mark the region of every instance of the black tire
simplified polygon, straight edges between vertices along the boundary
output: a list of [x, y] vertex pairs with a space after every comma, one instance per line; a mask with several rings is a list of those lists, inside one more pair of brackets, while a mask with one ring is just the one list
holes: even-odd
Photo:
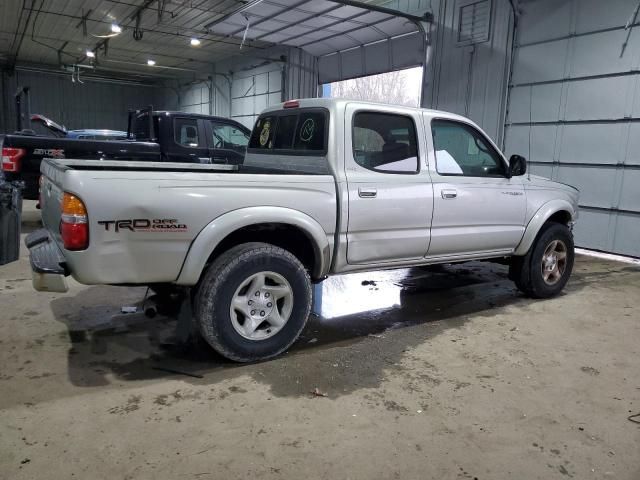
[[[535, 298], [548, 298], [557, 295], [565, 286], [571, 274], [575, 257], [573, 235], [566, 225], [554, 222], [548, 222], [542, 228], [529, 251], [525, 256], [513, 257], [510, 266], [509, 276], [520, 290], [528, 296]], [[545, 281], [543, 270], [543, 259], [546, 249], [555, 241], [559, 241], [564, 246], [566, 253], [561, 275], [552, 283]]]
[[[232, 248], [221, 255], [208, 268], [198, 285], [194, 299], [194, 313], [203, 337], [213, 349], [226, 358], [239, 362], [249, 362], [267, 359], [278, 355], [290, 347], [296, 340], [303, 329], [310, 313], [312, 302], [312, 288], [310, 278], [302, 263], [291, 253], [281, 248], [265, 243], [246, 243]], [[239, 287], [251, 276], [264, 271], [273, 272], [285, 278], [291, 289], [293, 297], [291, 312], [287, 321], [276, 334], [265, 339], [253, 340], [243, 337], [235, 328], [231, 318], [231, 302]]]

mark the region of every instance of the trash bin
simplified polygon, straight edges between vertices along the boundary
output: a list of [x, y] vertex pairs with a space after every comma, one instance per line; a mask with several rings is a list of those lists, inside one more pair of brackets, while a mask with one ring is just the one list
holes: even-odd
[[20, 247], [21, 216], [22, 204], [22, 192], [23, 184], [20, 182], [8, 182], [0, 179], [0, 265], [4, 265], [11, 262], [18, 260]]

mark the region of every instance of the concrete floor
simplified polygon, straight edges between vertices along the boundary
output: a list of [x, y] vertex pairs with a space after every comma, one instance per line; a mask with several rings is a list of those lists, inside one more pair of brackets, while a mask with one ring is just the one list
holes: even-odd
[[[506, 278], [506, 267], [475, 263], [427, 271], [418, 269], [336, 277], [324, 283], [322, 316], [312, 316], [302, 338], [284, 357], [254, 365], [232, 365], [205, 348], [186, 354], [163, 348], [162, 343], [172, 334], [174, 323], [166, 318], [147, 319], [140, 314], [120, 315], [120, 306], [139, 303], [145, 289], [82, 286], [73, 282], [68, 294], [36, 294], [31, 287], [28, 259], [0, 267], [0, 478], [13, 479], [237, 479], [243, 478], [428, 479], [640, 479], [640, 426], [627, 419], [640, 411], [640, 267], [580, 256], [565, 294], [547, 302], [524, 299]], [[36, 221], [36, 212], [26, 212], [27, 229]], [[311, 394], [317, 388], [326, 398]]]

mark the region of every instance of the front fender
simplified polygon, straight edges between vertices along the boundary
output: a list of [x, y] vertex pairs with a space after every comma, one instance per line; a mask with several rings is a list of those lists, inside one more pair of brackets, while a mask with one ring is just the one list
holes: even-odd
[[331, 249], [326, 232], [316, 220], [304, 213], [290, 208], [265, 206], [255, 207], [243, 208], [229, 212], [215, 219], [202, 229], [192, 243], [186, 257], [176, 283], [180, 285], [191, 286], [197, 283], [205, 266], [207, 261], [219, 243], [230, 234], [241, 228], [257, 224], [272, 223], [286, 224], [297, 227], [305, 233], [313, 243], [316, 262], [316, 266], [313, 273], [316, 278], [326, 274], [331, 261]]
[[569, 201], [562, 199], [556, 199], [546, 203], [539, 208], [533, 216], [526, 227], [525, 232], [521, 241], [515, 250], [513, 255], [520, 256], [525, 255], [533, 244], [538, 233], [546, 221], [554, 214], [560, 211], [566, 211], [570, 213], [572, 221], [577, 220], [577, 210]]

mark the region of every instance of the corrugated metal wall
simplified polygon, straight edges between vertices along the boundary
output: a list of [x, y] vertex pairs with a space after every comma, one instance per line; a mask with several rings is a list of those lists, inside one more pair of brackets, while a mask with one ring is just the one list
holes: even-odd
[[[212, 74], [210, 79], [195, 82], [177, 87], [169, 87], [176, 82], [168, 82], [164, 94], [165, 105], [174, 105], [170, 108], [188, 112], [208, 114], [234, 118], [251, 129], [258, 114], [268, 106], [290, 98], [303, 98], [316, 97], [318, 93], [318, 72], [317, 59], [300, 49], [287, 47], [268, 49], [260, 58], [238, 57], [216, 65], [216, 72]], [[280, 57], [285, 57], [287, 61], [282, 61]]]
[[0, 131], [9, 132], [15, 130], [15, 108], [13, 96], [18, 86], [29, 86], [31, 90], [31, 112], [42, 114], [70, 129], [93, 128], [103, 128], [121, 130], [127, 130], [127, 113], [129, 109], [159, 102], [162, 97], [158, 97], [155, 87], [111, 81], [107, 83], [83, 79], [84, 84], [72, 83], [70, 75], [60, 75], [54, 72], [46, 73], [18, 70], [10, 77], [6, 72], [2, 74], [4, 87], [3, 98], [3, 113], [0, 118], [5, 124], [0, 126]]
[[501, 144], [503, 133], [508, 68], [512, 30], [512, 12], [508, 0], [490, 0], [490, 8], [489, 41], [469, 45], [458, 42], [458, 15], [463, 2], [456, 0], [440, 0], [433, 2], [435, 21], [431, 33], [432, 58], [428, 68], [428, 87], [423, 96], [423, 106], [462, 114], [472, 119], [486, 131], [497, 142]]
[[640, 26], [625, 30], [625, 26], [638, 4], [638, 0], [538, 0], [519, 3], [522, 13], [518, 28], [517, 45], [506, 126], [505, 148], [508, 154], [519, 153], [528, 156], [531, 172], [579, 187], [581, 191], [581, 213], [575, 232], [577, 245], [585, 247], [640, 257]]
[[212, 114], [213, 110], [213, 106], [212, 97], [210, 91], [212, 87], [212, 80], [203, 80], [179, 88], [176, 92], [179, 92], [179, 102], [174, 109], [189, 113]]
[[263, 66], [244, 71], [234, 73], [232, 79], [231, 117], [248, 127], [252, 128], [258, 114], [268, 106], [281, 102], [284, 96], [283, 89], [283, 66], [277, 63], [270, 63]]
[[318, 59], [302, 50], [295, 48], [289, 48], [287, 54], [288, 62], [285, 68], [284, 100], [300, 98], [314, 98], [318, 96], [319, 80], [319, 72]]

